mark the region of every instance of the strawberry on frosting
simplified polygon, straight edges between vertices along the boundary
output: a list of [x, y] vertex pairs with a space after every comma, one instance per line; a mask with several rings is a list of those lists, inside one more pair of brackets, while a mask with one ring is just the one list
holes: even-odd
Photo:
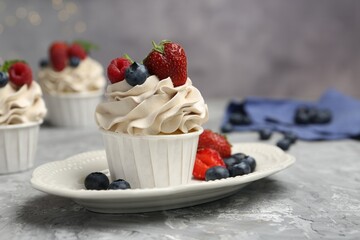
[[149, 54], [144, 60], [144, 64], [147, 68], [150, 74], [156, 75], [160, 80], [170, 77], [175, 87], [185, 84], [187, 77], [187, 60], [185, 52], [183, 48], [179, 44], [166, 40], [162, 40], [158, 46], [154, 41], [153, 44], [153, 49]]

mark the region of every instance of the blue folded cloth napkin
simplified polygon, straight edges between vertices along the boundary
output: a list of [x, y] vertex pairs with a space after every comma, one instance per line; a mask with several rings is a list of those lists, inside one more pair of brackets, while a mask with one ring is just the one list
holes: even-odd
[[[230, 114], [239, 111], [239, 108], [243, 108], [251, 119], [253, 123], [245, 126], [236, 125], [232, 126], [234, 131], [254, 131], [267, 128], [281, 132], [287, 132], [291, 131], [297, 135], [299, 139], [308, 140], [331, 140], [358, 137], [360, 136], [360, 100], [351, 97], [343, 94], [333, 89], [324, 93], [317, 102], [311, 102], [288, 99], [277, 100], [264, 98], [252, 97], [248, 97], [241, 102], [235, 100], [231, 101], [228, 105], [223, 119], [222, 128], [228, 123]], [[319, 108], [325, 108], [330, 110], [332, 114], [332, 121], [327, 124], [312, 124], [300, 125], [294, 123], [294, 115], [297, 108], [304, 105]]]

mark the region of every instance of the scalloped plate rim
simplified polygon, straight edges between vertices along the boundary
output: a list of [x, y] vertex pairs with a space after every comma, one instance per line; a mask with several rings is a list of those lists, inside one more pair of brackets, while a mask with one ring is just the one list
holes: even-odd
[[30, 181], [33, 188], [46, 193], [63, 197], [80, 200], [123, 199], [145, 197], [153, 196], [154, 197], [171, 194], [177, 194], [199, 190], [214, 189], [225, 187], [234, 187], [249, 183], [266, 177], [272, 175], [289, 167], [296, 161], [294, 156], [286, 153], [277, 147], [272, 145], [260, 143], [233, 143], [233, 147], [240, 145], [256, 145], [261, 147], [264, 146], [280, 150], [283, 154], [284, 158], [272, 168], [260, 171], [256, 171], [246, 175], [211, 181], [206, 181], [194, 180], [190, 184], [169, 187], [159, 188], [134, 189], [122, 190], [99, 190], [101, 191], [80, 189], [79, 190], [59, 188], [54, 188], [41, 181], [37, 178], [41, 170], [49, 166], [57, 164], [65, 163], [69, 161], [79, 161], [82, 159], [76, 159], [83, 155], [105, 154], [105, 150], [99, 150], [80, 153], [72, 156], [63, 160], [46, 163], [39, 166], [34, 170]]

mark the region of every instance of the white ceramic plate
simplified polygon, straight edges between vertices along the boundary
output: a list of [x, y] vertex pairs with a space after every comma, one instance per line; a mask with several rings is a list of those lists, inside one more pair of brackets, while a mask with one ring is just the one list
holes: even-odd
[[173, 187], [141, 189], [115, 190], [85, 190], [84, 185], [84, 179], [90, 172], [101, 171], [108, 173], [105, 151], [95, 151], [79, 154], [62, 161], [58, 161], [47, 163], [35, 169], [32, 176], [31, 182], [33, 187], [43, 192], [63, 197], [71, 198], [77, 203], [91, 211], [105, 213], [126, 213], [145, 212], [163, 210], [191, 206], [220, 199], [230, 195], [234, 193], [251, 182], [269, 176], [286, 168], [295, 163], [295, 158], [275, 146], [256, 143], [239, 143], [233, 145], [232, 153], [242, 152], [254, 157], [257, 163], [257, 166], [254, 172], [246, 175], [230, 178], [206, 182], [206, 181], [193, 180], [189, 184]]

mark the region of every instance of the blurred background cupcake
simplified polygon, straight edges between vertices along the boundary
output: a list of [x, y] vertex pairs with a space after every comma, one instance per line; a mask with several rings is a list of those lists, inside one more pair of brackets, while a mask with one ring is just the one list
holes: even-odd
[[42, 122], [47, 111], [42, 96], [42, 92], [39, 84], [33, 81], [32, 71], [28, 64], [23, 61], [13, 60], [15, 61], [5, 61], [0, 68], [0, 174], [3, 174], [22, 171], [29, 169], [33, 166], [38, 139], [39, 126]]
[[41, 86], [44, 92], [44, 97], [49, 109], [48, 118], [52, 125], [67, 127], [84, 127], [95, 126], [94, 117], [94, 110], [96, 106], [101, 100], [106, 82], [104, 75], [103, 66], [89, 56], [91, 50], [99, 48], [95, 45], [81, 40], [70, 43], [58, 41], [51, 44], [48, 51], [48, 58], [40, 60], [40, 69], [38, 75]]

